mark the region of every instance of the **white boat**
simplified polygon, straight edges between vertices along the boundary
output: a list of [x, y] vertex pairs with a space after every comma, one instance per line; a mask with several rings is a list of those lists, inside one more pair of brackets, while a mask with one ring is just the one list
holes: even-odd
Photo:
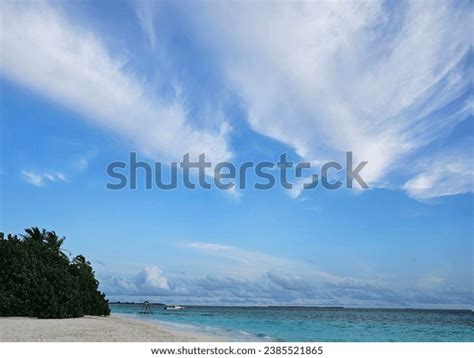
[[163, 308], [166, 310], [174, 310], [172, 311], [180, 310], [184, 310], [184, 307], [183, 306], [175, 305], [167, 305]]

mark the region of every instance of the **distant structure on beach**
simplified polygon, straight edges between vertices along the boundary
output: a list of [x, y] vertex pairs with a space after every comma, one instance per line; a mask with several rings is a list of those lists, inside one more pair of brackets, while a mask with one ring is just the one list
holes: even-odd
[[141, 311], [139, 311], [139, 314], [153, 314], [153, 312], [150, 305], [149, 301], [144, 301]]

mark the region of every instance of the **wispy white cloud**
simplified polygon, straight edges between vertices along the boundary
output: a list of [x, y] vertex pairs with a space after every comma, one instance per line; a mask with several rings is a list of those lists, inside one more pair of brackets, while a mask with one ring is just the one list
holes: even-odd
[[232, 156], [227, 143], [229, 127], [225, 122], [206, 123], [206, 127], [198, 126], [188, 117], [188, 112], [182, 100], [177, 96], [173, 97], [152, 95], [153, 91], [131, 71], [125, 69], [126, 61], [111, 55], [106, 47], [97, 35], [86, 30], [87, 26], [73, 24], [58, 8], [42, 3], [21, 3], [1, 2], [2, 30], [0, 34], [2, 49], [1, 74], [9, 79], [27, 87], [81, 114], [93, 124], [118, 135], [137, 146], [149, 158], [166, 160], [177, 159], [187, 152], [193, 157], [205, 152], [207, 157], [214, 162], [226, 160]]
[[335, 283], [343, 281], [344, 278], [328, 273], [317, 270], [314, 266], [309, 265], [305, 263], [256, 251], [244, 249], [233, 246], [214, 243], [193, 242], [181, 243], [181, 247], [199, 251], [207, 255], [222, 259], [224, 260], [224, 266], [221, 272], [225, 272], [230, 275], [246, 279], [259, 277], [266, 274], [270, 271], [275, 272], [286, 272], [293, 273], [304, 272], [304, 275], [320, 282], [328, 282]]
[[32, 172], [23, 170], [22, 173], [26, 181], [35, 186], [40, 187], [44, 186], [44, 180], [43, 176]]
[[83, 172], [87, 170], [89, 166], [91, 161], [98, 156], [99, 152], [97, 148], [95, 148], [90, 150], [86, 151], [81, 155], [73, 160], [73, 164], [71, 170], [75, 171], [76, 172]]
[[230, 246], [219, 244], [212, 243], [198, 242], [193, 242], [189, 243], [183, 244], [183, 246], [199, 250], [208, 251], [223, 251], [232, 250], [233, 248], [234, 247]]
[[154, 48], [156, 45], [156, 39], [155, 24], [154, 24], [157, 14], [158, 9], [157, 2], [152, 0], [140, 0], [135, 3], [136, 7], [136, 14], [139, 20], [141, 26], [143, 30], [147, 37], [151, 47]]
[[21, 174], [22, 174], [24, 179], [29, 183], [37, 187], [43, 187], [49, 182], [68, 182], [66, 175], [60, 172], [53, 171], [47, 172], [37, 172], [25, 170], [22, 170]]
[[89, 165], [89, 160], [87, 158], [83, 157], [81, 157], [76, 163], [76, 167], [79, 171], [83, 171], [86, 170]]
[[474, 192], [474, 161], [473, 152], [474, 144], [469, 141], [448, 150], [444, 150], [423, 157], [417, 167], [419, 173], [405, 183], [403, 189], [413, 198], [424, 201], [439, 197]]
[[[363, 178], [371, 185], [403, 189], [416, 199], [466, 192], [466, 175], [449, 175], [449, 189], [439, 190], [427, 168], [412, 174], [411, 180], [393, 183], [391, 173], [395, 170], [407, 170], [404, 161], [426, 146], [444, 136], [459, 123], [472, 115], [472, 100], [464, 99], [469, 87], [466, 60], [470, 50], [469, 11], [463, 4], [414, 2], [389, 4], [380, 0], [360, 3], [307, 2], [270, 4], [264, 3], [198, 4], [186, 13], [195, 23], [195, 39], [209, 43], [216, 71], [227, 85], [238, 93], [248, 113], [248, 120], [253, 130], [287, 144], [306, 160], [317, 162], [341, 159], [347, 149], [354, 152], [356, 162], [366, 160], [370, 163], [363, 169]], [[195, 157], [204, 151], [211, 162], [227, 160], [232, 156], [229, 144], [230, 125], [222, 118], [197, 123], [191, 119], [176, 78], [163, 78], [163, 82], [175, 83], [175, 96], [158, 95], [132, 71], [123, 58], [113, 56], [99, 36], [72, 22], [56, 7], [43, 4], [2, 2], [2, 58], [0, 69], [2, 75], [64, 105], [84, 115], [90, 122], [135, 144], [147, 156], [164, 160], [176, 159], [188, 152]], [[158, 8], [154, 1], [137, 2], [136, 15], [152, 46], [158, 42], [155, 23]], [[302, 192], [301, 182], [289, 194], [296, 199]], [[414, 195], [413, 190], [419, 191], [420, 185], [424, 186], [422, 195]], [[229, 193], [238, 198], [239, 192], [233, 189]]]
[[[469, 117], [469, 102], [461, 98], [469, 91], [469, 78], [466, 74], [467, 57], [470, 50], [469, 11], [463, 4], [415, 2], [391, 4], [380, 1], [364, 2], [308, 2], [268, 4], [264, 3], [237, 3], [222, 5], [203, 6], [201, 11], [191, 11], [189, 16], [195, 16], [196, 32], [216, 49], [226, 81], [237, 91], [248, 111], [248, 120], [254, 130], [293, 147], [300, 156], [307, 160], [341, 159], [345, 151], [353, 150], [356, 161], [367, 160], [368, 164], [363, 172], [363, 177], [372, 187], [384, 185], [391, 181], [391, 172], [421, 148], [447, 134], [455, 125]], [[296, 197], [301, 191], [296, 190], [291, 193]], [[451, 105], [457, 101], [465, 102], [455, 106]], [[391, 183], [399, 189], [403, 184]]]
[[91, 150], [71, 160], [69, 165], [65, 165], [63, 164], [61, 170], [39, 170], [34, 171], [25, 169], [21, 171], [23, 178], [29, 183], [38, 187], [44, 187], [47, 183], [60, 182], [69, 182], [73, 177], [79, 173], [86, 171], [91, 160], [98, 154], [97, 150]]

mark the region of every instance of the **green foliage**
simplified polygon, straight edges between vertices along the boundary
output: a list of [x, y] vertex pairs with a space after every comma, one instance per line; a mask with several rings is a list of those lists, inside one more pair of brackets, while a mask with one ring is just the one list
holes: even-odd
[[95, 279], [94, 272], [89, 262], [82, 255], [76, 256], [72, 261], [60, 250], [65, 238], [59, 238], [54, 231], [41, 230], [36, 227], [25, 230], [25, 234], [20, 237], [8, 234], [7, 239], [0, 231], [0, 316], [26, 316], [42, 318], [57, 318], [80, 317], [84, 315], [110, 315], [110, 310], [105, 295], [98, 290], [99, 282]]

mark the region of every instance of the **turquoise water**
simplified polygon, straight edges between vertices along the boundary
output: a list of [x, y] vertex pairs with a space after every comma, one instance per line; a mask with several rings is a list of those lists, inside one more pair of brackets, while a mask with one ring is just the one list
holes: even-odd
[[300, 307], [232, 307], [188, 306], [183, 311], [166, 311], [160, 306], [153, 306], [154, 315], [138, 315], [141, 305], [111, 304], [112, 314], [131, 315], [144, 320], [157, 321], [171, 325], [179, 329], [205, 331], [209, 333], [223, 334], [234, 340], [281, 341], [352, 341], [373, 342], [398, 341], [402, 342], [415, 341], [474, 341], [474, 316], [472, 311], [437, 310], [399, 310], [377, 309], [322, 308]]

